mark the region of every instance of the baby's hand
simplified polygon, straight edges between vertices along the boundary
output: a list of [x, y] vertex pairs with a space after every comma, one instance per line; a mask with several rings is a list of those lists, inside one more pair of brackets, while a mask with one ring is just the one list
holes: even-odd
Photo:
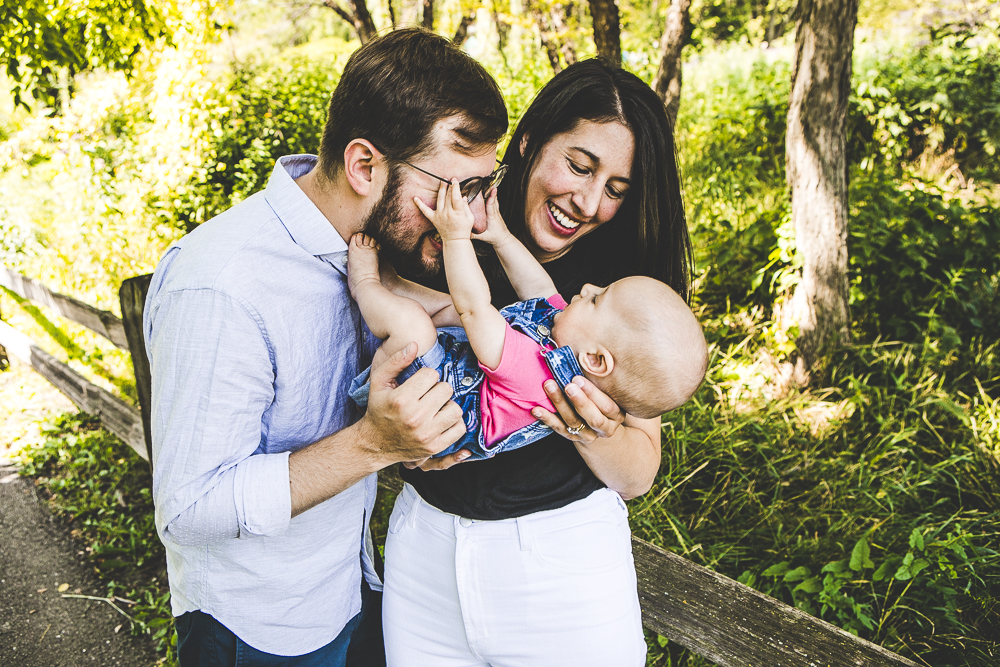
[[510, 233], [499, 211], [498, 200], [496, 188], [492, 188], [486, 195], [487, 228], [481, 233], [472, 235], [473, 239], [491, 244], [491, 245], [496, 246], [506, 239]]
[[442, 183], [439, 189], [436, 210], [432, 210], [419, 199], [415, 197], [414, 201], [418, 208], [431, 222], [440, 234], [442, 241], [470, 239], [472, 234], [475, 219], [470, 207], [461, 194], [458, 179], [453, 179], [451, 183]]

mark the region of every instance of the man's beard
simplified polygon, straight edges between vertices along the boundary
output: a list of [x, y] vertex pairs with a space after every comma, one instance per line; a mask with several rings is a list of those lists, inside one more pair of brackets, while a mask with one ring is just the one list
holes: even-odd
[[363, 232], [373, 238], [379, 243], [381, 256], [390, 263], [399, 275], [405, 278], [413, 279], [434, 276], [442, 270], [442, 260], [439, 256], [428, 260], [424, 258], [422, 250], [424, 238], [434, 233], [433, 229], [414, 238], [405, 228], [403, 217], [403, 209], [400, 193], [402, 180], [399, 165], [393, 165], [390, 169], [383, 194], [363, 221]]

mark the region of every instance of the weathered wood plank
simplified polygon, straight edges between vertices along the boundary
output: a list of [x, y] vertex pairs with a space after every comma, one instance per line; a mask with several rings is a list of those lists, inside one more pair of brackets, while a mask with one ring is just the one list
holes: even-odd
[[144, 440], [142, 421], [137, 410], [100, 387], [94, 385], [68, 366], [37, 347], [31, 339], [4, 322], [0, 322], [0, 343], [11, 354], [41, 374], [83, 411], [99, 417], [105, 427], [129, 445], [145, 460], [148, 456]]
[[23, 298], [50, 308], [60, 316], [78, 323], [105, 337], [121, 349], [128, 350], [128, 344], [121, 320], [112, 313], [101, 310], [68, 296], [50, 291], [46, 286], [0, 266], [0, 285], [9, 289]]
[[152, 447], [150, 421], [151, 397], [151, 373], [145, 345], [142, 321], [145, 301], [152, 275], [148, 274], [131, 278], [124, 281], [119, 291], [120, 306], [123, 317], [122, 321], [132, 361], [135, 376], [147, 456], [147, 460], [152, 461]]
[[633, 538], [633, 550], [639, 582], [640, 602], [646, 627], [725, 667], [919, 667], [915, 663], [735, 581], [637, 538]]
[[390, 492], [397, 494], [403, 489], [403, 481], [397, 470], [397, 466], [391, 466], [378, 471], [378, 485]]

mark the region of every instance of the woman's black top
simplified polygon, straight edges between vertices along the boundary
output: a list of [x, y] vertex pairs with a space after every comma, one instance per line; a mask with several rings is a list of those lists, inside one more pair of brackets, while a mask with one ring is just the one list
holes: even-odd
[[[587, 466], [572, 442], [555, 433], [527, 446], [486, 459], [457, 464], [446, 470], [431, 471], [411, 470], [399, 466], [401, 477], [413, 486], [425, 501], [445, 512], [480, 520], [500, 520], [561, 507], [588, 496], [594, 491], [605, 486]], [[560, 293], [567, 301], [577, 294], [585, 283], [595, 279], [588, 277], [590, 262], [582, 261], [579, 252], [575, 263], [572, 250], [564, 256], [544, 265]], [[489, 280], [494, 306], [503, 307], [518, 300], [507, 279], [502, 277]]]

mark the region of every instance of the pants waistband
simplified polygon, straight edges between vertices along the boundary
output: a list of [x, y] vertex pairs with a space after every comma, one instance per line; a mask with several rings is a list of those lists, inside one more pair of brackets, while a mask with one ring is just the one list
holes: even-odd
[[515, 538], [520, 541], [522, 550], [530, 550], [530, 536], [534, 533], [563, 529], [597, 520], [609, 520], [618, 521], [627, 520], [627, 510], [623, 500], [617, 493], [607, 488], [600, 489], [585, 498], [556, 509], [540, 511], [520, 517], [500, 520], [482, 520], [467, 518], [444, 512], [427, 503], [410, 484], [405, 484], [397, 499], [397, 510], [405, 513], [403, 520], [412, 528], [418, 521], [425, 522], [438, 529], [456, 535], [464, 531], [471, 531], [478, 535]]

